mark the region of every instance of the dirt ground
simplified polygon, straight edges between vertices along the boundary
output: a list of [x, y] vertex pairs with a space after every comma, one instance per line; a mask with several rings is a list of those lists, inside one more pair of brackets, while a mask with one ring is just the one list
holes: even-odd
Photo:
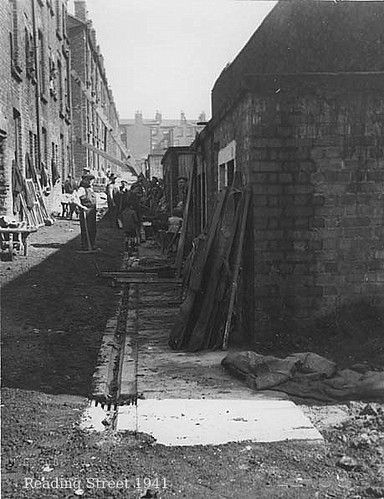
[[[122, 236], [103, 219], [98, 227], [98, 241], [101, 251], [93, 256], [75, 253], [79, 245], [78, 222], [57, 221], [53, 227], [42, 228], [31, 238], [30, 257], [0, 263], [2, 287], [2, 352], [3, 382], [2, 405], [2, 497], [14, 499], [22, 498], [119, 497], [254, 498], [337, 498], [384, 497], [384, 409], [381, 405], [355, 402], [338, 406], [323, 406], [307, 403], [304, 410], [324, 435], [325, 445], [288, 442], [269, 444], [239, 443], [220, 446], [173, 448], [156, 445], [147, 436], [115, 433], [108, 429], [103, 434], [85, 433], [78, 428], [81, 414], [86, 405], [101, 339], [107, 319], [111, 316], [117, 301], [117, 291], [97, 276], [97, 270], [119, 269], [121, 261]], [[355, 348], [343, 360], [371, 362]], [[339, 349], [339, 340], [326, 346], [329, 351], [335, 343]], [[62, 487], [58, 490], [55, 485], [60, 478]]]

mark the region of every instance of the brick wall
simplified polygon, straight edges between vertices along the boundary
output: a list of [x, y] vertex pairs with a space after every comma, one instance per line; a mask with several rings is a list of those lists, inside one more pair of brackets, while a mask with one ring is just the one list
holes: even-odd
[[108, 154], [118, 160], [122, 160], [122, 152], [115, 138], [120, 138], [119, 119], [111, 90], [108, 85], [108, 81], [105, 72], [103, 60], [100, 50], [96, 43], [96, 34], [90, 21], [86, 24], [69, 15], [69, 36], [71, 51], [73, 72], [71, 82], [72, 93], [73, 115], [74, 171], [77, 178], [81, 178], [84, 166], [90, 168], [94, 174], [103, 177], [108, 170], [118, 171], [116, 164], [86, 147], [87, 144]]
[[212, 144], [219, 148], [236, 139], [236, 161], [246, 181], [251, 183], [253, 190], [254, 305], [256, 330], [260, 331], [283, 327], [307, 327], [314, 317], [333, 311], [342, 304], [367, 300], [376, 305], [384, 306], [384, 134], [383, 127], [384, 97], [375, 91], [355, 92], [337, 88], [321, 92], [300, 93], [293, 91], [282, 91], [276, 95], [257, 96], [249, 94], [214, 125], [211, 138], [204, 141], [205, 157], [210, 163], [212, 187], [216, 186], [217, 154], [212, 154]]
[[327, 313], [346, 302], [353, 302], [367, 299], [376, 304], [382, 304], [384, 296], [382, 285], [384, 265], [383, 240], [384, 195], [383, 126], [382, 121], [383, 99], [375, 94], [339, 93], [335, 94], [302, 96], [296, 95], [281, 95], [277, 98], [254, 99], [252, 122], [250, 170], [254, 194], [255, 285], [257, 320], [269, 325], [278, 319], [298, 325], [312, 319], [314, 315]]
[[7, 137], [1, 139], [0, 146], [2, 150], [0, 169], [0, 215], [8, 213], [11, 207], [12, 203], [10, 184], [11, 184], [11, 172], [6, 155], [8, 147], [9, 138], [9, 121], [8, 102], [10, 91], [9, 81], [10, 65], [10, 46], [9, 42], [10, 16], [9, 6], [8, 2], [0, 2], [0, 17], [3, 21], [0, 24], [0, 42], [2, 49], [0, 52], [0, 66], [2, 69], [0, 72], [0, 130], [6, 133]]
[[[50, 93], [50, 78], [49, 55], [54, 54], [55, 58], [65, 60], [67, 44], [64, 31], [57, 35], [55, 13], [50, 10], [46, 2], [42, 3], [35, 1], [36, 34], [40, 31], [41, 37], [38, 43], [39, 62], [41, 54], [41, 46], [43, 46], [44, 62], [44, 71], [37, 71], [32, 77], [28, 76], [27, 59], [27, 45], [28, 35], [33, 41], [33, 2], [17, 2], [17, 30], [12, 29], [12, 2], [0, 2], [0, 33], [2, 50], [0, 57], [1, 70], [0, 109], [1, 120], [4, 120], [7, 135], [5, 141], [4, 175], [0, 179], [0, 212], [13, 216], [11, 186], [11, 177], [12, 161], [15, 156], [15, 140], [14, 109], [20, 114], [20, 126], [19, 137], [20, 147], [18, 162], [21, 170], [25, 175], [25, 154], [30, 151], [30, 132], [35, 136], [45, 128], [48, 146], [45, 155], [44, 144], [40, 140], [40, 154], [48, 169], [48, 176], [52, 175], [52, 142], [59, 148], [63, 142], [63, 151], [58, 151], [58, 172], [65, 175], [70, 167], [71, 153], [69, 129], [70, 123], [70, 110], [64, 109], [64, 113], [60, 115], [59, 101]], [[61, 185], [60, 181], [44, 199], [50, 212], [54, 210], [60, 202]], [[19, 70], [17, 74], [11, 71], [11, 56], [9, 36], [10, 31], [14, 33], [14, 44], [17, 37]], [[64, 84], [67, 77], [66, 64], [63, 64], [62, 80]], [[38, 120], [36, 106], [36, 95], [38, 96], [40, 113]], [[66, 0], [61, 0], [59, 5], [66, 4]], [[39, 87], [35, 84], [38, 76]], [[43, 75], [45, 84], [41, 84]], [[37, 159], [39, 155], [33, 155]], [[44, 87], [46, 92], [41, 91]], [[38, 141], [35, 146], [39, 147]], [[38, 170], [40, 165], [36, 164]]]

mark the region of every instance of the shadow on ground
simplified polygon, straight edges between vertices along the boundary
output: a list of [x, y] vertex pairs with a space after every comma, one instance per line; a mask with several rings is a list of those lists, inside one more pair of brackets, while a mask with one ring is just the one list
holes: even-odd
[[[103, 219], [98, 224], [97, 244], [102, 250], [96, 254], [79, 254], [80, 238], [74, 236], [79, 230], [75, 222], [59, 221], [51, 227], [41, 229], [34, 238], [28, 260], [19, 257], [12, 262], [2, 264], [6, 282], [2, 287], [2, 366], [3, 386], [19, 388], [57, 394], [88, 395], [103, 331], [108, 317], [112, 315], [117, 299], [117, 291], [110, 287], [106, 281], [97, 277], [97, 269], [120, 269], [122, 254], [122, 234], [111, 227], [107, 220]], [[59, 250], [52, 253], [52, 249]]]

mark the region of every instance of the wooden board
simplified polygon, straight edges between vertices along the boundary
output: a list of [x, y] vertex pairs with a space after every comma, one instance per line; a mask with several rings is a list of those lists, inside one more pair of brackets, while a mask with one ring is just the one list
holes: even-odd
[[199, 292], [204, 275], [204, 271], [209, 253], [215, 237], [218, 224], [226, 196], [227, 190], [219, 192], [215, 210], [208, 230], [207, 239], [201, 239], [199, 243], [198, 251], [196, 251], [196, 257], [191, 264], [191, 275], [190, 273], [188, 288], [185, 293], [185, 298], [180, 308], [178, 319], [171, 332], [169, 341], [169, 345], [174, 349], [180, 349], [188, 343], [191, 331], [194, 325], [189, 322], [194, 313], [194, 309], [199, 307], [200, 296]]
[[180, 237], [178, 243], [178, 247], [175, 265], [177, 274], [177, 276], [181, 276], [182, 265], [184, 254], [185, 242], [186, 238], [189, 215], [190, 206], [196, 167], [194, 161], [193, 167], [190, 173], [189, 180], [188, 190], [186, 203], [183, 215], [183, 222]]
[[119, 283], [145, 284], [169, 284], [182, 285], [182, 279], [172, 278], [161, 278], [157, 276], [152, 277], [150, 276], [145, 278], [146, 275], [135, 277], [126, 276], [120, 277], [115, 277], [114, 280]]
[[217, 309], [219, 303], [223, 292], [221, 281], [227, 279], [227, 274], [223, 265], [230, 250], [236, 228], [236, 214], [233, 193], [228, 193], [220, 222], [218, 226], [217, 235], [210, 257], [211, 266], [208, 271], [209, 275], [206, 280], [207, 282], [204, 292], [204, 298], [200, 309], [197, 321], [192, 331], [190, 339], [187, 347], [189, 351], [196, 351], [209, 346], [212, 335], [212, 328], [217, 328], [215, 321]]
[[249, 205], [251, 197], [251, 192], [249, 188], [245, 193], [244, 206], [242, 215], [241, 224], [238, 245], [236, 254], [234, 267], [233, 278], [231, 284], [230, 298], [227, 316], [225, 326], [223, 338], [223, 349], [228, 349], [228, 344], [233, 311], [236, 297], [242, 256], [245, 234], [246, 223], [247, 223]]

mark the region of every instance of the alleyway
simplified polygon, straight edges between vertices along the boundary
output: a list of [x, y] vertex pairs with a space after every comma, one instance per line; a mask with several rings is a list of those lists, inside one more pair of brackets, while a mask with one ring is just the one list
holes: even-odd
[[[107, 429], [102, 433], [90, 433], [80, 430], [79, 425], [91, 388], [91, 382], [103, 333], [108, 319], [113, 316], [118, 300], [118, 290], [97, 277], [93, 257], [77, 254], [77, 222], [58, 221], [53, 227], [40, 230], [32, 241], [31, 255], [27, 260], [20, 257], [11, 265], [5, 261], [1, 263], [3, 290], [3, 405], [3, 467], [3, 497], [11, 499], [22, 497], [35, 498], [74, 497], [84, 489], [84, 497], [142, 497], [148, 488], [154, 489], [159, 486], [157, 497], [220, 498], [269, 497], [348, 497], [379, 482], [382, 451], [377, 435], [383, 416], [379, 411], [375, 416], [362, 415], [365, 404], [334, 407], [335, 421], [354, 416], [349, 422], [334, 428], [328, 424], [320, 408], [311, 408], [307, 411], [321, 430], [326, 440], [325, 446], [284, 442], [271, 444], [244, 442], [217, 446], [167, 447], [155, 444], [149, 436]], [[143, 335], [141, 347], [147, 347], [148, 354], [143, 357], [139, 391], [161, 390], [158, 372], [172, 380], [172, 366], [165, 357], [149, 355], [149, 347], [155, 351], [163, 341], [161, 332], [147, 329], [147, 336]], [[175, 389], [189, 395], [191, 390], [200, 390], [200, 395], [222, 388], [224, 378], [206, 362], [199, 368], [182, 370], [193, 383], [175, 382]], [[121, 256], [121, 235], [109, 227], [105, 220], [99, 223], [99, 244], [102, 250], [95, 260], [100, 270], [120, 268]], [[54, 477], [64, 477], [72, 481], [66, 490], [23, 489], [27, 476], [48, 480]], [[127, 480], [125, 489], [86, 488], [87, 478], [90, 486], [96, 478], [103, 480]], [[343, 454], [354, 455], [360, 466], [347, 470], [335, 465]], [[359, 433], [369, 423], [372, 441], [369, 447], [359, 444]], [[149, 307], [155, 303], [159, 310], [164, 304], [154, 298], [154, 290], [147, 290], [143, 297]], [[239, 394], [244, 388], [233, 380], [226, 378], [227, 389]], [[143, 324], [155, 318], [148, 310], [142, 316]], [[185, 355], [174, 354], [184, 361]], [[199, 375], [206, 376], [202, 384]]]

